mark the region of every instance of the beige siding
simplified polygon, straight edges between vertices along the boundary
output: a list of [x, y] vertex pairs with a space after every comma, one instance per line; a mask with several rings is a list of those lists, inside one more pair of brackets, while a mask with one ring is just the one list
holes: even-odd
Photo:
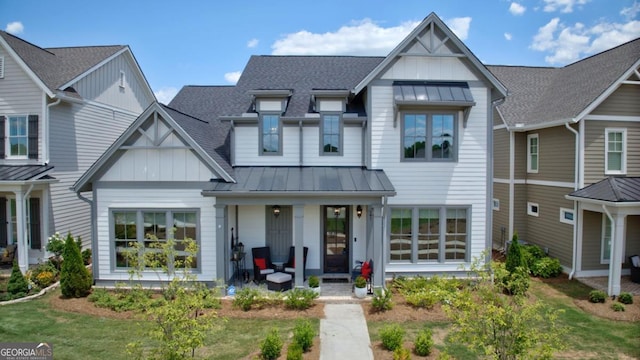
[[508, 179], [509, 177], [509, 132], [505, 129], [500, 129], [498, 130], [494, 130], [494, 149], [493, 151], [494, 171], [493, 178]]
[[526, 157], [527, 153], [526, 146], [527, 148], [527, 133], [516, 132], [514, 133], [515, 139], [515, 145], [514, 143], [515, 151], [515, 156], [514, 173], [515, 179], [525, 179], [527, 174], [527, 161]]
[[[538, 134], [539, 150], [539, 169], [537, 173], [527, 173], [527, 179], [538, 180], [568, 182], [573, 182], [575, 165], [574, 159], [575, 151], [575, 135], [563, 126], [543, 129], [530, 132], [529, 134]], [[525, 141], [525, 158], [527, 146]], [[526, 166], [526, 158], [523, 166]]]
[[525, 239], [528, 237], [527, 228], [527, 213], [526, 209], [527, 201], [527, 186], [523, 184], [519, 184], [514, 186], [514, 226], [513, 230], [518, 233], [521, 239]]
[[[564, 195], [572, 191], [571, 189], [546, 186], [527, 185], [527, 201], [539, 204], [539, 217], [527, 215], [527, 238], [521, 237], [523, 240], [549, 249], [549, 255], [558, 258], [563, 265], [567, 266], [571, 266], [571, 261], [573, 233], [573, 225], [560, 222], [560, 208], [573, 208], [573, 202], [568, 200], [564, 199]], [[525, 204], [524, 210], [526, 214], [527, 209]]]
[[508, 241], [509, 227], [509, 185], [501, 183], [493, 183], [493, 197], [499, 200], [500, 203], [499, 210], [493, 210], [493, 225], [492, 232], [493, 248], [503, 248], [507, 239]]
[[602, 213], [589, 211], [584, 211], [583, 216], [582, 254], [582, 270], [599, 270], [608, 269], [608, 264], [601, 264], [601, 248], [602, 226]]
[[592, 113], [595, 115], [611, 115], [634, 116], [640, 116], [640, 86], [627, 84], [623, 84], [611, 95], [596, 108]]
[[496, 126], [500, 125], [504, 125], [504, 123], [497, 110], [494, 110], [493, 113], [493, 125]]
[[605, 128], [627, 128], [627, 142], [626, 146], [627, 154], [626, 162], [627, 166], [627, 176], [640, 176], [640, 122], [601, 121], [587, 120], [585, 123], [585, 147], [584, 176], [585, 186], [599, 181], [605, 177]]

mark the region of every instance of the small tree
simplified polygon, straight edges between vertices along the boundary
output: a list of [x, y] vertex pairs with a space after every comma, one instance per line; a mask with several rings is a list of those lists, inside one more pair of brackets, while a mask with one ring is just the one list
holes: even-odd
[[526, 266], [522, 253], [521, 247], [518, 241], [518, 236], [517, 232], [514, 232], [513, 238], [508, 250], [506, 260], [506, 268], [510, 273], [514, 273], [516, 271], [517, 267], [521, 267]]
[[88, 270], [84, 265], [79, 247], [69, 232], [66, 239], [60, 276], [60, 285], [63, 296], [68, 297], [82, 297], [88, 295], [91, 289], [92, 283], [92, 277]]
[[7, 285], [7, 292], [13, 295], [17, 295], [19, 296], [24, 295], [29, 291], [28, 283], [26, 279], [20, 270], [18, 264], [18, 262], [14, 260], [12, 270], [9, 281]]

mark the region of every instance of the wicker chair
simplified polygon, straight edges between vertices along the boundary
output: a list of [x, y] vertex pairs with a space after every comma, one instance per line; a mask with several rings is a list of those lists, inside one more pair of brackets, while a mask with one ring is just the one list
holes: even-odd
[[254, 282], [258, 284], [266, 280], [267, 275], [275, 272], [275, 265], [271, 262], [270, 249], [269, 247], [257, 247], [252, 249], [252, 258], [254, 274]]
[[[284, 272], [292, 275], [292, 277], [295, 277], [295, 267], [296, 263], [295, 258], [295, 247], [291, 246], [290, 248], [288, 261], [283, 265]], [[303, 247], [303, 279], [306, 280], [306, 266], [308, 251], [308, 247]]]

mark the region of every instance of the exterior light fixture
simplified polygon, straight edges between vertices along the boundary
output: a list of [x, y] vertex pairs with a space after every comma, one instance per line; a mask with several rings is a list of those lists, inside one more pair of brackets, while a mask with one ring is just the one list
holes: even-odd
[[363, 211], [362, 206], [360, 205], [358, 205], [356, 209], [356, 214], [358, 218], [361, 218]]
[[334, 215], [337, 217], [341, 216], [340, 215], [340, 211], [341, 213], [340, 207], [336, 206], [334, 208]]
[[280, 206], [278, 205], [273, 205], [272, 207], [273, 215], [277, 218], [280, 214]]

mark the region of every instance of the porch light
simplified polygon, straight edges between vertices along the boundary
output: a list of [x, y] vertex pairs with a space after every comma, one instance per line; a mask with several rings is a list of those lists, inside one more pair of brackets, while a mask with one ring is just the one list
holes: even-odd
[[278, 205], [273, 205], [272, 207], [273, 215], [277, 218], [280, 214], [280, 206]]
[[340, 215], [340, 207], [336, 207], [338, 206], [334, 207], [334, 215], [337, 217], [341, 216]]
[[356, 209], [356, 214], [358, 218], [361, 218], [363, 210], [361, 205], [358, 205]]

